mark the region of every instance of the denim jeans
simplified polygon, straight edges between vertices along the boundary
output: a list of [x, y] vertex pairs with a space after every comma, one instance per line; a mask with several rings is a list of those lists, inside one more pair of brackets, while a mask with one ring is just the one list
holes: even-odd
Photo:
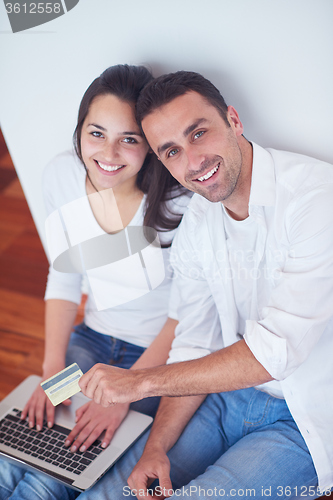
[[[174, 492], [171, 499], [184, 498], [198, 499], [209, 498], [236, 497], [270, 498], [272, 500], [290, 499], [308, 492], [317, 487], [317, 477], [312, 460], [305, 443], [292, 417], [284, 400], [271, 397], [267, 394], [252, 388], [226, 393], [216, 394], [208, 396], [187, 426], [178, 441], [168, 454], [171, 464], [171, 476]], [[90, 490], [80, 494], [79, 500], [103, 499], [110, 500], [133, 497], [127, 484], [127, 479], [142, 453], [148, 434], [147, 432], [104, 477]], [[319, 493], [310, 497], [316, 498]]]
[[[66, 354], [66, 366], [76, 362], [84, 373], [95, 364], [99, 362], [123, 368], [130, 368], [135, 361], [141, 356], [145, 349], [139, 346], [116, 339], [107, 335], [99, 334], [82, 323], [74, 328]], [[79, 493], [57, 482], [43, 474], [31, 472], [0, 459], [0, 500], [4, 500], [9, 498], [17, 500], [71, 500], [76, 498]], [[147, 398], [147, 399], [133, 403], [130, 408], [154, 416], [158, 406], [159, 398]]]
[[[70, 339], [66, 354], [66, 366], [76, 362], [84, 373], [97, 363], [109, 364], [118, 367], [128, 369], [132, 366], [145, 350], [145, 348], [102, 334], [96, 332], [83, 323], [75, 327]], [[156, 413], [160, 398], [154, 397], [139, 401], [131, 404], [131, 409], [147, 414], [154, 417]]]

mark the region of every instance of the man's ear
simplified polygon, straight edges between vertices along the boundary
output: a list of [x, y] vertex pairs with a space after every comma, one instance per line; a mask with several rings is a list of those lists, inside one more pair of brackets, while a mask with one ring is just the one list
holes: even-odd
[[243, 126], [238, 114], [236, 110], [233, 106], [228, 106], [228, 110], [227, 117], [229, 123], [232, 128], [237, 136], [241, 136], [243, 133]]

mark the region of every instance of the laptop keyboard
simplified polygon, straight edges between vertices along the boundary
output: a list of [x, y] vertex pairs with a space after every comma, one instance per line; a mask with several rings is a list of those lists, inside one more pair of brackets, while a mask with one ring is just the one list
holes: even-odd
[[33, 457], [40, 459], [46, 463], [50, 463], [61, 468], [78, 475], [82, 473], [103, 450], [99, 445], [101, 442], [97, 440], [92, 445], [89, 450], [83, 453], [72, 453], [64, 446], [64, 442], [70, 430], [56, 424], [50, 429], [44, 427], [40, 432], [29, 428], [28, 422], [20, 419], [21, 411], [17, 409], [12, 409], [11, 414], [7, 414], [4, 418], [0, 420], [0, 442], [10, 447]]

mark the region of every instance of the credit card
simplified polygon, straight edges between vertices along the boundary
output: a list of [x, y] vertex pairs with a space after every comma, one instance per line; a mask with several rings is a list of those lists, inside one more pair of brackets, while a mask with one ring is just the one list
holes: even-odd
[[40, 384], [43, 389], [53, 405], [56, 406], [72, 396], [81, 390], [78, 383], [79, 380], [83, 374], [77, 363], [73, 363], [73, 364], [46, 380]]

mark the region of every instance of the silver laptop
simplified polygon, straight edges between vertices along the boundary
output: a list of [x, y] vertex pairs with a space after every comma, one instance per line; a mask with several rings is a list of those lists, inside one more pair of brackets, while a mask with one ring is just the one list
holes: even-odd
[[89, 400], [80, 392], [72, 397], [72, 403], [68, 408], [60, 404], [56, 409], [54, 428], [49, 429], [44, 425], [43, 430], [38, 432], [34, 429], [29, 429], [27, 422], [21, 421], [20, 416], [21, 412], [32, 393], [41, 379], [35, 375], [31, 375], [10, 393], [5, 399], [0, 402], [0, 456], [20, 466], [33, 469], [46, 474], [76, 490], [83, 491], [89, 488], [112, 466], [152, 423], [152, 418], [132, 410], [128, 414], [116, 432], [110, 444], [106, 449], [102, 449], [98, 440], [84, 453], [71, 453], [64, 445], [65, 439], [75, 424], [75, 411]]

